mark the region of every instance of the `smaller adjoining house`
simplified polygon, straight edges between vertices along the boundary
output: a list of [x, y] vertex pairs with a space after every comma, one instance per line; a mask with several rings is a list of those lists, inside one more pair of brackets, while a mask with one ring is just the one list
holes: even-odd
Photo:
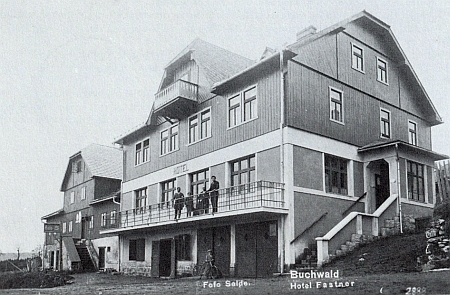
[[122, 174], [122, 151], [116, 148], [96, 144], [92, 144], [71, 156], [60, 189], [64, 193], [63, 208], [40, 218], [48, 225], [55, 224], [59, 225], [60, 233], [46, 232], [44, 248], [44, 268], [51, 269], [76, 270], [100, 270], [119, 269], [119, 241], [117, 235], [100, 235], [99, 230], [115, 227], [120, 206], [119, 204]]

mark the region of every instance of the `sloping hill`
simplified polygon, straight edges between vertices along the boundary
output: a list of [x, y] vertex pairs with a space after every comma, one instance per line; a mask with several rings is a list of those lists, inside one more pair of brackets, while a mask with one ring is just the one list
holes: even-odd
[[344, 256], [338, 257], [323, 267], [326, 269], [339, 270], [343, 275], [347, 276], [371, 274], [381, 274], [405, 272], [413, 272], [417, 271], [417, 256], [424, 256], [427, 242], [424, 233], [418, 234], [400, 235], [381, 238], [371, 243], [359, 247], [352, 252]]

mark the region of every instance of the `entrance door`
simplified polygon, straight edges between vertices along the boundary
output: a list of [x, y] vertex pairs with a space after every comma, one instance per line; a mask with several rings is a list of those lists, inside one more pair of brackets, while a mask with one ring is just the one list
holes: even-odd
[[171, 273], [171, 265], [172, 243], [172, 239], [167, 239], [163, 240], [160, 240], [159, 267], [159, 276], [162, 277], [170, 277]]
[[99, 247], [99, 269], [105, 269], [105, 264], [106, 256], [105, 258], [106, 254], [105, 247]]
[[227, 276], [229, 275], [231, 246], [230, 241], [230, 232], [231, 230], [229, 226], [224, 226], [222, 227], [218, 227], [203, 229], [198, 229], [197, 242], [197, 264], [202, 265], [206, 258], [207, 250], [212, 249], [214, 254], [216, 266], [219, 268], [223, 275]]
[[277, 225], [276, 221], [270, 222], [236, 225], [236, 271], [238, 276], [243, 277], [267, 277], [273, 275], [273, 273], [277, 271], [278, 259], [278, 248]]
[[388, 198], [389, 198], [390, 191], [389, 184], [389, 164], [384, 161], [383, 161], [379, 163], [379, 169], [380, 173], [379, 174], [375, 174], [375, 188], [376, 208], [377, 208]]

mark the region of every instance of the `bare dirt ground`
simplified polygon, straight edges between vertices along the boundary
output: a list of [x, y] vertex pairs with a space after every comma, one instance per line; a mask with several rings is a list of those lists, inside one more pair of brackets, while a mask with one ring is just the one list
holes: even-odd
[[[270, 278], [266, 279], [219, 279], [214, 281], [200, 280], [196, 278], [186, 278], [169, 280], [98, 273], [78, 274], [73, 275], [74, 283], [66, 286], [44, 289], [18, 289], [0, 290], [0, 294], [39, 294], [43, 295], [70, 294], [96, 294], [100, 295], [133, 294], [243, 294], [256, 294], [260, 295], [269, 294], [407, 294], [408, 288], [411, 288], [409, 294], [450, 294], [450, 270], [437, 272], [417, 273], [378, 274], [361, 276], [352, 276], [346, 277], [344, 273], [337, 279], [292, 279], [288, 276]], [[421, 292], [412, 293], [414, 287], [420, 288]], [[326, 282], [327, 288], [323, 288]]]

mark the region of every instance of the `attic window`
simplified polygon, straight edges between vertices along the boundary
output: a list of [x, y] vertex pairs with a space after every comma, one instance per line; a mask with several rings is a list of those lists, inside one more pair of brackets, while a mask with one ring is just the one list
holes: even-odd
[[73, 172], [78, 173], [79, 173], [83, 170], [82, 169], [81, 161], [76, 161], [78, 162], [73, 163]]

